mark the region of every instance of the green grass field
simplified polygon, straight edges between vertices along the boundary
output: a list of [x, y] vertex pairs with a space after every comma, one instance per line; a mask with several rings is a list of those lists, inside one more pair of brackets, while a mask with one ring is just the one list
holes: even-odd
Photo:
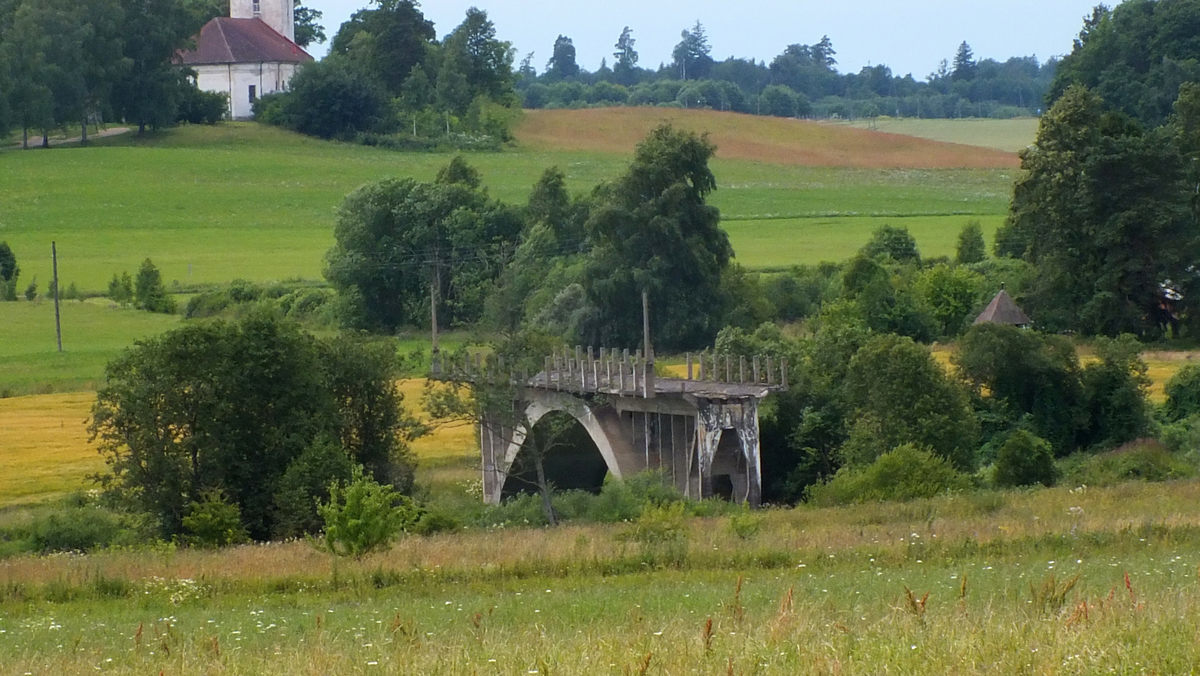
[[687, 551], [676, 567], [656, 565], [637, 547], [619, 539], [626, 525], [494, 530], [402, 539], [390, 552], [336, 564], [301, 541], [216, 550], [172, 550], [7, 559], [0, 568], [0, 661], [10, 673], [395, 673], [706, 673], [829, 674], [1190, 673], [1200, 660], [1195, 626], [1199, 618], [1200, 482], [984, 494], [854, 508], [772, 510], [756, 516], [757, 530], [739, 537], [729, 517], [696, 519], [686, 529]]
[[869, 129], [887, 133], [914, 136], [944, 142], [986, 147], [1013, 152], [1019, 151], [1032, 143], [1037, 131], [1039, 120], [1035, 118], [1020, 118], [1004, 120], [996, 120], [980, 118], [950, 119], [920, 119], [881, 117], [873, 120], [861, 120], [847, 124], [856, 128]]
[[139, 338], [157, 334], [179, 324], [180, 316], [155, 314], [115, 306], [104, 299], [93, 299], [88, 301], [63, 301], [60, 310], [63, 338], [63, 353], [57, 351], [53, 302], [47, 301], [0, 303], [0, 395], [77, 391], [94, 389], [103, 374], [104, 364]]
[[[215, 127], [184, 127], [145, 141], [126, 136], [101, 139], [92, 147], [0, 152], [0, 197], [7, 207], [0, 217], [0, 239], [10, 243], [22, 268], [22, 287], [35, 277], [43, 290], [51, 277], [50, 242], [58, 243], [60, 280], [86, 291], [102, 291], [114, 272], [134, 272], [144, 257], [153, 259], [166, 281], [189, 285], [233, 280], [321, 279], [323, 254], [332, 244], [335, 212], [345, 195], [359, 185], [393, 175], [428, 180], [451, 159], [449, 154], [403, 153], [318, 141], [257, 125], [240, 123]], [[711, 165], [720, 185], [712, 200], [729, 222], [790, 218], [796, 231], [805, 229], [808, 217], [909, 217], [921, 247], [938, 252], [952, 245], [958, 226], [943, 232], [936, 217], [952, 215], [1000, 216], [1005, 212], [1013, 169], [859, 169], [781, 165], [742, 159], [721, 159]], [[555, 165], [567, 172], [569, 189], [579, 193], [620, 174], [629, 159], [628, 152], [518, 150], [469, 155], [493, 195], [510, 203], [523, 203], [542, 170]], [[736, 226], [729, 226], [742, 264], [754, 268], [845, 258], [867, 239], [870, 229], [851, 228], [859, 237], [839, 237], [815, 256], [798, 250], [795, 260], [757, 259], [752, 245], [743, 253]], [[798, 232], [777, 230], [783, 238]]]

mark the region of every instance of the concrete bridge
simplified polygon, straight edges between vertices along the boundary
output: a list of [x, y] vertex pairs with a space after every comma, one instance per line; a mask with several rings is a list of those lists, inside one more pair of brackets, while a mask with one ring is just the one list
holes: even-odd
[[[758, 405], [767, 394], [786, 388], [786, 360], [732, 358], [728, 355], [702, 354], [696, 362], [688, 355], [684, 377], [656, 377], [653, 360], [636, 353], [576, 348], [573, 353], [566, 352], [545, 357], [543, 370], [533, 376], [507, 373], [499, 377], [510, 385], [505, 401], [512, 409], [485, 412], [479, 428], [485, 502], [493, 504], [519, 489], [518, 461], [529, 437], [549, 415], [567, 416], [576, 421], [588, 438], [568, 449], [545, 454], [547, 479], [560, 488], [598, 488], [606, 472], [619, 480], [645, 470], [658, 470], [689, 499], [719, 497], [758, 506], [762, 487], [760, 459]], [[453, 369], [468, 381], [495, 381], [504, 368], [477, 358]]]

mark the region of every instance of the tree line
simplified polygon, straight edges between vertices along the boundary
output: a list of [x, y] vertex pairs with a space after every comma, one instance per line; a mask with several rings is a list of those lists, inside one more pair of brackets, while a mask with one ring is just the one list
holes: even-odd
[[923, 81], [893, 73], [887, 65], [866, 66], [855, 73], [838, 73], [834, 42], [826, 35], [814, 44], [791, 44], [768, 62], [736, 57], [716, 61], [704, 27], [699, 21], [681, 32], [681, 40], [672, 51], [672, 61], [651, 69], [640, 65], [632, 29], [625, 27], [614, 45], [612, 67], [605, 58], [598, 69], [590, 73], [579, 65], [571, 38], [559, 34], [540, 74], [534, 63], [535, 53], [528, 53], [520, 63], [517, 84], [525, 108], [566, 108], [593, 105], [672, 105], [787, 117], [857, 118], [884, 115], [933, 118], [980, 117], [1011, 117], [1038, 113], [1056, 72], [1057, 60], [1039, 61], [1036, 56], [1014, 57], [1002, 62], [991, 59], [976, 59], [969, 44], [962, 42], [952, 60], [944, 60]]

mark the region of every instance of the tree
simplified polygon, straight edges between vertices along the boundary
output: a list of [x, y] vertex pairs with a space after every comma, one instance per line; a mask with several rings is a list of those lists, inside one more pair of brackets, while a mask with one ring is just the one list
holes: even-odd
[[41, 6], [32, 2], [22, 2], [14, 6], [9, 16], [5, 17], [7, 25], [0, 38], [0, 62], [5, 63], [11, 80], [8, 86], [8, 98], [13, 120], [22, 129], [22, 147], [28, 148], [29, 131], [49, 128], [53, 122], [54, 97], [49, 82], [50, 78], [48, 61], [46, 53], [50, 48], [51, 36], [45, 29], [40, 12]]
[[674, 66], [683, 80], [706, 78], [714, 63], [710, 55], [711, 50], [705, 30], [698, 20], [691, 31], [685, 29], [681, 33], [681, 42], [676, 45], [672, 53]]
[[996, 236], [997, 254], [1022, 257], [1036, 266], [1037, 276], [1026, 303], [1040, 323], [1054, 330], [1070, 329], [1091, 334], [1115, 335], [1124, 331], [1150, 335], [1159, 330], [1151, 318], [1160, 301], [1160, 282], [1190, 279], [1187, 269], [1200, 251], [1181, 155], [1168, 130], [1146, 131], [1123, 115], [1106, 112], [1101, 98], [1081, 87], [1073, 87], [1043, 116], [1035, 145], [1022, 152], [1022, 174], [1017, 180], [1008, 217]]
[[[394, 364], [371, 360], [361, 342], [343, 337], [320, 341], [295, 326], [265, 314], [255, 314], [237, 323], [216, 322], [192, 324], [140, 342], [107, 365], [105, 385], [98, 391], [89, 429], [110, 469], [100, 478], [108, 492], [155, 517], [162, 536], [180, 533], [191, 502], [201, 500], [207, 491], [220, 490], [236, 506], [251, 537], [264, 540], [277, 532], [276, 496], [285, 472], [310, 447], [336, 438], [353, 461], [378, 465], [378, 454], [387, 452], [389, 463], [412, 467], [404, 442], [420, 426], [398, 412], [402, 399], [394, 385]], [[345, 440], [380, 440], [368, 450], [365, 444], [347, 444]], [[412, 485], [401, 478], [398, 490], [405, 491]], [[364, 370], [385, 369], [364, 378]], [[376, 475], [376, 479], [389, 482], [392, 477]], [[348, 364], [360, 366], [347, 372]]]
[[326, 38], [324, 27], [318, 23], [323, 17], [323, 11], [296, 4], [293, 9], [293, 14], [295, 34], [295, 43], [303, 48], [313, 44], [320, 44], [325, 42]]
[[[468, 9], [464, 21], [447, 36], [442, 45], [442, 67], [439, 73], [439, 90], [444, 92], [443, 100], [452, 112], [462, 114], [477, 97], [484, 97], [505, 105], [515, 103], [513, 64], [514, 52], [510, 43], [496, 39], [495, 25], [488, 19], [486, 12], [473, 7]], [[444, 77], [452, 81], [459, 77], [463, 86], [442, 89]]]
[[898, 263], [920, 263], [920, 256], [915, 240], [908, 231], [906, 227], [896, 227], [884, 224], [874, 231], [869, 241], [860, 250], [863, 255], [872, 258], [885, 256]]
[[953, 81], [969, 81], [975, 79], [977, 72], [977, 65], [974, 59], [973, 53], [967, 42], [963, 41], [958, 48], [953, 61], [953, 67], [950, 76]]
[[1110, 448], [1143, 436], [1147, 433], [1150, 423], [1146, 394], [1150, 381], [1147, 375], [1147, 367], [1140, 357], [1141, 346], [1133, 336], [1125, 334], [1113, 339], [1098, 338], [1095, 343], [1096, 352], [1100, 360], [1084, 367], [1081, 376], [1084, 400], [1089, 422], [1084, 431], [1084, 445], [1093, 448]]
[[764, 89], [760, 96], [761, 112], [766, 115], [782, 117], [795, 117], [797, 113], [797, 96], [791, 88], [781, 85], [770, 85]]
[[382, 87], [373, 79], [342, 59], [331, 57], [321, 61], [305, 64], [292, 79], [284, 99], [281, 123], [285, 126], [302, 133], [323, 138], [350, 138], [356, 133], [372, 129], [386, 113], [387, 99]]
[[16, 301], [16, 285], [20, 270], [15, 255], [6, 241], [0, 241], [0, 301]]
[[614, 78], [617, 82], [628, 86], [634, 84], [636, 77], [636, 72], [639, 56], [634, 47], [636, 42], [629, 27], [625, 25], [615, 45], [613, 71]]
[[127, 271], [120, 275], [114, 274], [108, 285], [107, 294], [110, 299], [115, 302], [122, 305], [131, 304], [134, 300], [134, 291], [133, 280]]
[[389, 94], [398, 95], [403, 84], [415, 67], [427, 64], [434, 49], [436, 33], [433, 23], [426, 19], [418, 7], [418, 3], [411, 0], [381, 0], [375, 9], [363, 9], [356, 12], [340, 28], [331, 42], [330, 53], [346, 57], [360, 72], [381, 83]]
[[576, 61], [576, 50], [570, 38], [560, 34], [555, 41], [551, 57], [546, 66], [545, 77], [557, 80], [572, 78], [579, 74], [580, 69]]
[[952, 359], [957, 371], [974, 389], [977, 398], [994, 403], [988, 416], [997, 419], [1000, 432], [1024, 424], [1034, 435], [1049, 441], [1057, 456], [1067, 455], [1079, 447], [1081, 431], [1087, 423], [1078, 359], [1072, 344], [1063, 337], [1043, 334], [997, 323], [984, 323], [970, 327], [959, 341], [957, 350]]
[[412, 179], [388, 179], [361, 187], [347, 196], [338, 211], [334, 246], [326, 255], [326, 277], [337, 290], [347, 311], [346, 319], [353, 325], [393, 331], [402, 326], [421, 325], [429, 314], [431, 286], [437, 289], [440, 323], [474, 322], [479, 318], [486, 293], [505, 265], [505, 253], [514, 250], [522, 226], [517, 212], [488, 197], [486, 191], [451, 177], [463, 175], [462, 169], [443, 172], [442, 181], [423, 184]]
[[979, 428], [964, 391], [933, 358], [927, 349], [908, 338], [894, 335], [881, 335], [869, 339], [850, 359], [843, 391], [851, 431], [842, 452], [848, 464], [867, 465], [892, 448], [910, 443], [925, 447], [963, 471], [973, 470]]
[[337, 556], [347, 556], [359, 559], [371, 552], [383, 549], [401, 532], [416, 523], [418, 511], [411, 499], [395, 491], [393, 487], [379, 483], [363, 472], [361, 467], [355, 467], [349, 480], [345, 482], [335, 481], [328, 487], [329, 498], [317, 507], [324, 522], [324, 533], [317, 543], [321, 549]]
[[962, 229], [959, 234], [956, 246], [956, 263], [963, 265], [981, 262], [986, 259], [986, 247], [979, 220], [971, 219]]
[[979, 307], [983, 280], [982, 276], [964, 267], [940, 264], [921, 272], [916, 282], [916, 288], [933, 318], [937, 321], [940, 336], [950, 337], [957, 336], [966, 326], [968, 320]]
[[161, 277], [161, 273], [148, 257], [143, 262], [140, 267], [134, 283], [134, 302], [137, 307], [150, 312], [165, 313], [169, 314], [175, 312], [176, 306], [173, 298], [167, 293]]
[[174, 123], [179, 92], [187, 85], [185, 71], [172, 63], [172, 58], [203, 25], [201, 17], [176, 0], [120, 0], [125, 19], [122, 29], [124, 34], [138, 37], [125, 40], [123, 56], [125, 67], [113, 90], [114, 110], [127, 121], [137, 125], [140, 136], [148, 126], [158, 127]]
[[1176, 422], [1194, 415], [1200, 413], [1200, 365], [1189, 364], [1175, 373], [1165, 385], [1164, 390], [1166, 397], [1162, 410], [1164, 418], [1169, 422]]
[[665, 350], [693, 348], [711, 341], [719, 327], [722, 304], [719, 284], [733, 254], [726, 232], [719, 227], [719, 211], [705, 202], [717, 185], [708, 163], [716, 149], [707, 138], [667, 125], [658, 126], [637, 147], [633, 162], [624, 176], [598, 189], [595, 204], [585, 227], [591, 251], [583, 276], [587, 299], [596, 310], [587, 329], [586, 342], [595, 345], [638, 345], [642, 334], [641, 293], [648, 292], [651, 306], [651, 328], [656, 344]]
[[1057, 478], [1057, 471], [1051, 446], [1048, 442], [1024, 430], [1018, 429], [1009, 435], [997, 453], [994, 480], [997, 486], [1012, 487], [1040, 484], [1048, 487], [1054, 485]]
[[1047, 96], [1047, 106], [1054, 104], [1074, 85], [1087, 87], [1115, 108], [1150, 126], [1162, 124], [1168, 117], [1180, 86], [1184, 83], [1200, 81], [1200, 43], [1195, 38], [1195, 27], [1200, 19], [1200, 4], [1190, 0], [1128, 0], [1110, 8], [1100, 5], [1086, 18], [1071, 53], [1062, 59], [1057, 68]]

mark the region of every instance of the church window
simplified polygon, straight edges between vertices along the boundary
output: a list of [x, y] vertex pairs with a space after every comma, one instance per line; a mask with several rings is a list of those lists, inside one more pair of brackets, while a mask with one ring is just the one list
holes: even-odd
[[253, 103], [256, 99], [256, 85], [249, 85], [248, 96], [250, 102]]

